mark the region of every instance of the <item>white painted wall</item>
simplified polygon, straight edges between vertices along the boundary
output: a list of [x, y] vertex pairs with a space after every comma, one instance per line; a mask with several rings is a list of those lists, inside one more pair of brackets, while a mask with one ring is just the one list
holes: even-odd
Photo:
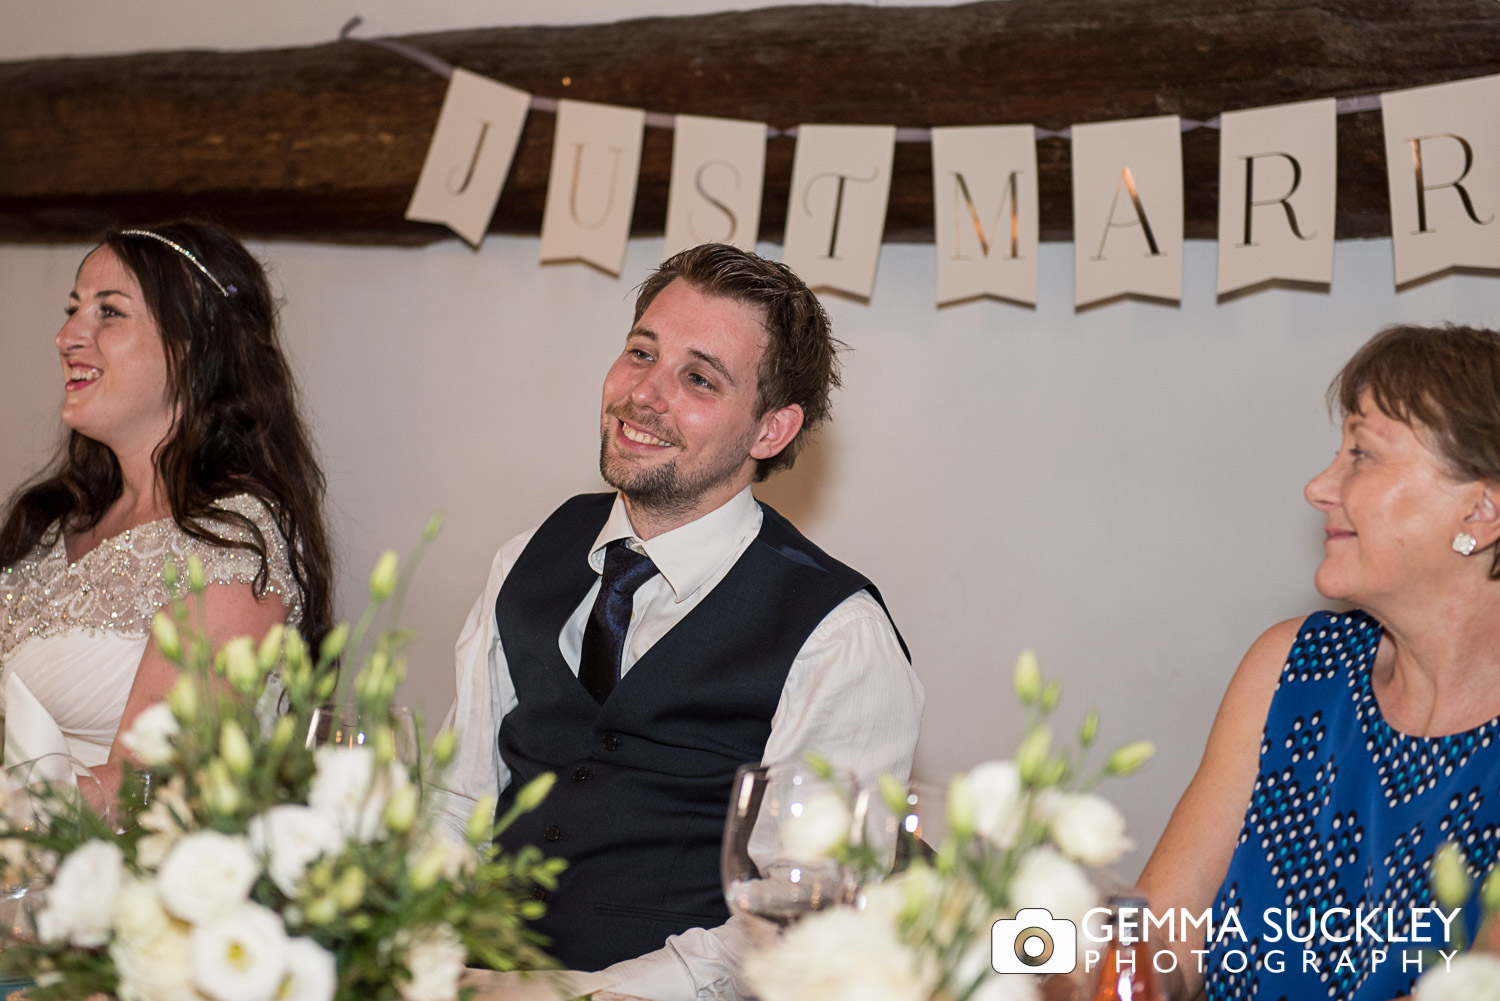
[[[1116, 790], [1143, 850], [1118, 868], [1132, 878], [1191, 774], [1225, 683], [1244, 649], [1269, 623], [1319, 606], [1310, 578], [1320, 554], [1321, 523], [1299, 492], [1337, 446], [1323, 406], [1323, 389], [1343, 359], [1389, 321], [1500, 323], [1500, 283], [1456, 275], [1395, 295], [1389, 241], [1339, 243], [1332, 293], [1270, 291], [1216, 306], [1213, 243], [1189, 244], [1181, 309], [1129, 302], [1074, 314], [1070, 247], [1043, 246], [1041, 304], [1033, 311], [986, 301], [936, 310], [931, 246], [886, 246], [871, 303], [828, 302], [839, 335], [851, 345], [833, 422], [817, 446], [761, 492], [822, 546], [878, 581], [912, 648], [929, 697], [917, 772], [931, 778], [1013, 749], [1020, 720], [1009, 699], [1009, 666], [1024, 645], [1066, 686], [1060, 720], [1071, 727], [1091, 704], [1105, 711], [1105, 743], [1150, 736], [1163, 752], [1142, 776]], [[330, 480], [329, 510], [341, 556], [341, 614], [357, 613], [368, 569], [382, 547], [408, 548], [431, 510], [445, 511], [449, 524], [424, 569], [407, 618], [421, 632], [405, 697], [439, 717], [451, 698], [451, 643], [484, 580], [493, 550], [572, 492], [596, 489], [598, 387], [630, 321], [631, 289], [660, 258], [660, 240], [633, 241], [621, 281], [580, 266], [538, 266], [536, 239], [491, 238], [477, 254], [454, 241], [420, 250], [346, 248], [288, 243], [256, 244], [285, 300], [284, 331]], [[461, 0], [342, 6], [293, 0], [214, 6], [184, 0], [65, 0], [6, 14], [0, 58], [180, 47], [230, 47], [312, 43], [333, 34], [346, 15], [362, 9], [378, 33], [559, 19], [538, 2], [491, 5]], [[60, 390], [52, 341], [82, 248], [0, 246], [0, 491], [7, 491], [43, 463], [57, 437]], [[571, 4], [576, 19], [713, 9], [712, 0], [638, 0]]]

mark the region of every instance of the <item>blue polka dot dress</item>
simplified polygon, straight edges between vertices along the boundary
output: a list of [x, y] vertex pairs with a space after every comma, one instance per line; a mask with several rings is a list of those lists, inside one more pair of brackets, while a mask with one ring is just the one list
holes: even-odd
[[[1433, 853], [1444, 841], [1455, 840], [1464, 848], [1475, 883], [1495, 861], [1500, 841], [1500, 719], [1456, 735], [1426, 738], [1397, 733], [1383, 719], [1372, 688], [1372, 667], [1383, 629], [1372, 617], [1357, 612], [1313, 614], [1304, 622], [1284, 668], [1269, 711], [1260, 752], [1260, 766], [1236, 849], [1212, 910], [1214, 934], [1201, 961], [1209, 1001], [1256, 999], [1267, 1001], [1385, 1001], [1409, 993], [1422, 968], [1442, 963], [1431, 950], [1452, 948], [1434, 906], [1429, 873]], [[1472, 939], [1480, 913], [1476, 892], [1463, 912], [1466, 934]], [[1234, 911], [1245, 936], [1237, 935], [1228, 912]]]

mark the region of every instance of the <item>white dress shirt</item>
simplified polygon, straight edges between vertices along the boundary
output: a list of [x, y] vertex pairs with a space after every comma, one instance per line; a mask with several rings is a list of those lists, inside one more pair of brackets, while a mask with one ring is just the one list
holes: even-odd
[[[845, 771], [868, 779], [887, 773], [904, 782], [909, 773], [924, 701], [923, 689], [901, 649], [886, 612], [867, 591], [859, 591], [835, 607], [808, 637], [789, 670], [764, 751], [764, 761], [792, 760], [814, 750]], [[646, 541], [636, 538], [622, 499], [618, 497], [588, 556], [594, 573], [602, 573], [606, 545], [619, 538], [651, 558], [660, 572], [636, 591], [621, 664], [622, 676], [722, 580], [760, 531], [763, 514], [748, 486], [719, 508], [690, 523]], [[518, 703], [494, 617], [496, 600], [504, 580], [534, 534], [534, 529], [507, 542], [495, 556], [487, 582], [456, 643], [456, 701], [445, 722], [457, 731], [459, 750], [448, 778], [441, 819], [460, 840], [468, 814], [480, 798], [503, 790], [511, 780], [496, 740], [501, 719]], [[748, 993], [738, 976], [738, 960], [756, 931], [738, 916], [716, 929], [692, 929], [669, 939], [662, 950], [610, 967], [616, 990], [664, 1001], [737, 998]], [[565, 624], [558, 638], [559, 651], [575, 675], [578, 671], [584, 630], [600, 584], [594, 584]]]

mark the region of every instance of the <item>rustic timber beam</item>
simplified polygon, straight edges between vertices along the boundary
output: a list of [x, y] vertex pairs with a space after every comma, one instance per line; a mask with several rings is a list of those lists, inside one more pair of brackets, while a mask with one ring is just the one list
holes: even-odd
[[[1477, 0], [995, 0], [953, 7], [809, 6], [572, 26], [456, 31], [401, 39], [457, 65], [543, 96], [576, 98], [662, 111], [754, 119], [782, 128], [806, 122], [932, 125], [1033, 123], [1044, 128], [1171, 113], [1202, 120], [1226, 110], [1368, 93], [1500, 73], [1500, 2]], [[254, 237], [417, 245], [452, 237], [444, 228], [402, 220], [446, 89], [444, 79], [393, 54], [352, 41], [305, 48], [246, 52], [180, 52], [0, 63], [0, 241], [51, 242], [85, 239], [109, 222], [200, 212]], [[1389, 222], [1379, 113], [1340, 116], [1337, 235], [1342, 239], [1387, 235]], [[539, 232], [555, 116], [532, 112], [491, 228], [498, 233]], [[926, 143], [898, 143], [885, 237], [892, 242], [932, 240], [930, 148]], [[1218, 133], [1200, 128], [1183, 137], [1187, 235], [1211, 239], [1216, 231]], [[1070, 163], [1065, 139], [1038, 143], [1043, 238], [1071, 239]], [[662, 232], [672, 148], [670, 131], [647, 129], [633, 233]], [[794, 141], [778, 137], [769, 143], [761, 236], [779, 240], [786, 210]]]

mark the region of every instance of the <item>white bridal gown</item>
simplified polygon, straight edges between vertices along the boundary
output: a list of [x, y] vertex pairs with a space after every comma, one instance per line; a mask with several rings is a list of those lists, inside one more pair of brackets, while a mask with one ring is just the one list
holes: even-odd
[[[188, 555], [199, 557], [209, 583], [253, 583], [261, 565], [254, 551], [215, 545], [186, 534], [169, 518], [142, 525], [105, 540], [73, 564], [69, 564], [61, 536], [50, 546], [40, 546], [15, 566], [0, 570], [0, 703], [5, 725], [5, 764], [9, 766], [54, 752], [66, 752], [78, 766], [93, 767], [106, 762], [150, 634], [153, 615], [169, 601], [161, 571], [169, 560], [177, 566], [185, 581]], [[217, 507], [244, 515], [258, 528], [268, 548], [268, 587], [288, 608], [288, 626], [301, 623], [301, 595], [291, 572], [284, 541], [264, 503], [247, 493], [220, 500]], [[207, 519], [210, 531], [234, 542], [252, 538], [243, 525]]]

